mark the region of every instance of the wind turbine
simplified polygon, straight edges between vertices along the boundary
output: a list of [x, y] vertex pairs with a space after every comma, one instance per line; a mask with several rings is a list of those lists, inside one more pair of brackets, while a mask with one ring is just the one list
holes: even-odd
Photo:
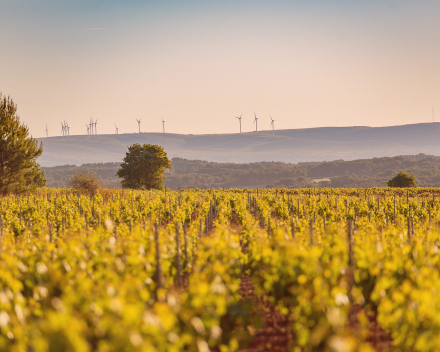
[[63, 135], [63, 139], [65, 136], [67, 139], [68, 133], [68, 126], [65, 120], [64, 121], [62, 124]]
[[274, 134], [274, 121], [276, 120], [272, 119], [271, 115], [270, 114], [271, 123], [272, 124], [270, 124], [273, 130], [273, 136]]
[[65, 122], [65, 126], [67, 137], [67, 139], [70, 135], [70, 128], [67, 123], [68, 122]]
[[90, 125], [86, 124], [87, 131], [87, 135], [90, 135]]
[[241, 132], [241, 121], [242, 115], [241, 113], [240, 117], [236, 117], [238, 120], [239, 118], [240, 130], [240, 134]]
[[118, 134], [118, 128], [115, 123], [115, 133]]
[[61, 128], [62, 126], [61, 131], [63, 138], [64, 140], [65, 132], [65, 127], [63, 123], [61, 123]]
[[139, 133], [141, 133], [140, 130], [140, 126], [141, 120], [136, 119], [136, 120], [138, 123], [139, 129]]
[[163, 130], [163, 133], [165, 133], [165, 126], [164, 128], [165, 124], [164, 126], [165, 122], [162, 117]]
[[89, 125], [89, 129], [90, 135], [93, 135], [93, 125], [94, 127], [92, 116], [90, 119]]
[[258, 130], [257, 126], [258, 124], [258, 118], [257, 118], [254, 110], [255, 119], [254, 117], [254, 122], [256, 125], [256, 133]]
[[45, 128], [46, 136], [47, 138], [48, 136], [48, 126], [46, 123], [46, 130]]
[[94, 124], [95, 126], [95, 135], [97, 135], [97, 123], [98, 119], [97, 118]]

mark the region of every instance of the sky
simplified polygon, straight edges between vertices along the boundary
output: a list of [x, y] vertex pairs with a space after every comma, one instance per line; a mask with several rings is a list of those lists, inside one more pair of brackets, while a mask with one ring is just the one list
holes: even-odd
[[258, 130], [270, 129], [270, 115], [274, 119], [275, 129], [306, 128], [328, 126], [378, 126], [397, 125], [432, 121], [432, 107], [440, 122], [440, 1], [435, 0], [275, 0], [269, 1], [213, 0], [123, 0], [0, 0], [0, 92], [12, 98], [18, 107], [18, 113], [34, 137], [44, 137], [47, 123], [50, 136], [61, 135], [61, 122], [66, 120], [70, 127], [70, 134], [86, 134], [86, 125], [91, 117], [96, 121], [99, 134], [113, 134], [117, 125], [120, 134], [138, 132], [137, 118], [141, 120], [141, 132], [161, 132], [164, 119], [166, 132], [188, 134], [236, 133], [240, 130], [236, 116], [242, 115], [242, 132], [255, 130], [254, 110], [258, 119]]

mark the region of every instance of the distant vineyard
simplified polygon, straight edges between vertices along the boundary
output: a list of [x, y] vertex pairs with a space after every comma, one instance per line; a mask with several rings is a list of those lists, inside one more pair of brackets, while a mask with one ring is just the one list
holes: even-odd
[[67, 189], [49, 189], [22, 197], [11, 196], [0, 199], [0, 231], [1, 235], [0, 264], [0, 351], [371, 351], [438, 351], [440, 344], [440, 274], [440, 230], [440, 189], [428, 188], [397, 190], [386, 188], [329, 190], [316, 188], [300, 190], [279, 189], [214, 191], [103, 191], [90, 198]]

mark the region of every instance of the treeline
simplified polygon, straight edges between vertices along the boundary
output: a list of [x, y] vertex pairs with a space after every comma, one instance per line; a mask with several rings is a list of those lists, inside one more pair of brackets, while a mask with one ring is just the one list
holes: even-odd
[[[440, 157], [419, 154], [415, 156], [402, 156], [346, 161], [340, 160], [328, 162], [317, 162], [293, 164], [278, 162], [263, 162], [243, 164], [210, 162], [198, 160], [190, 160], [179, 158], [172, 158], [172, 169], [166, 171], [166, 187], [174, 189], [183, 188], [257, 188], [272, 187], [295, 188], [324, 187], [369, 187], [386, 186], [386, 182], [399, 172], [406, 171], [415, 175], [419, 186], [440, 187]], [[100, 179], [103, 186], [111, 188], [121, 187], [119, 180], [115, 175], [120, 163], [102, 163], [98, 164], [84, 164], [80, 166], [69, 165], [42, 168], [46, 175], [49, 187], [67, 187], [70, 176], [80, 168], [86, 168], [92, 170]]]
[[42, 167], [42, 171], [46, 171], [47, 187], [64, 188], [69, 187], [69, 180], [72, 175], [81, 169], [91, 170], [99, 179], [101, 185], [108, 188], [120, 188], [120, 180], [116, 176], [116, 171], [121, 163], [96, 163], [92, 164], [84, 164], [80, 166], [72, 165], [65, 165], [53, 167]]

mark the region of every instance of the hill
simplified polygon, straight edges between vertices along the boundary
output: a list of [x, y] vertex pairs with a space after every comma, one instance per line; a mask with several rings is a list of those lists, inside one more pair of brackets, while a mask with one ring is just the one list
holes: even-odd
[[386, 127], [333, 127], [298, 129], [271, 131], [252, 132], [236, 134], [191, 135], [152, 133], [86, 136], [71, 136], [67, 139], [59, 137], [40, 138], [44, 145], [44, 151], [38, 162], [43, 166], [53, 166], [67, 164], [80, 165], [85, 163], [120, 162], [125, 155], [128, 145], [135, 143], [151, 143], [163, 146], [170, 157], [205, 160], [215, 162], [245, 163], [267, 161], [278, 161], [290, 163], [313, 161], [321, 162], [341, 159], [345, 160], [366, 159], [375, 157], [424, 154], [440, 155], [440, 122]]
[[[167, 171], [166, 187], [174, 189], [183, 188], [251, 188], [277, 187], [290, 188], [317, 187], [364, 187], [385, 186], [388, 180], [401, 171], [407, 171], [415, 175], [419, 186], [440, 187], [440, 157], [420, 154], [416, 156], [404, 156], [346, 161], [318, 162], [291, 164], [280, 162], [263, 162], [244, 164], [210, 162], [206, 161], [177, 158], [172, 158], [172, 169]], [[55, 167], [45, 167], [41, 168], [47, 173], [48, 186], [55, 187], [66, 187], [71, 174], [79, 169], [75, 164]], [[84, 164], [83, 167], [93, 170], [102, 180], [104, 185], [111, 188], [120, 187], [119, 180], [115, 175], [120, 163], [99, 163], [97, 164]]]

